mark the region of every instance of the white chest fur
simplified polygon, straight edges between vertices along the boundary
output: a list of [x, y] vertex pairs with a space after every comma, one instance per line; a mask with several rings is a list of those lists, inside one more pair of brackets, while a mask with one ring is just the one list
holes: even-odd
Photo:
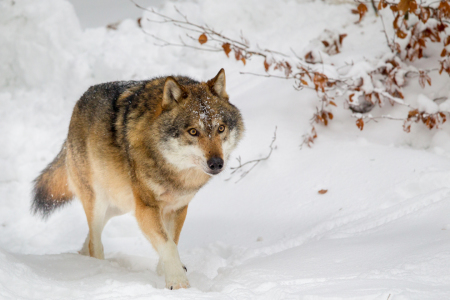
[[152, 191], [153, 191], [156, 199], [161, 205], [163, 215], [164, 214], [177, 210], [189, 204], [196, 192], [187, 194], [174, 191], [171, 191], [156, 183], [151, 180], [148, 180], [147, 183]]

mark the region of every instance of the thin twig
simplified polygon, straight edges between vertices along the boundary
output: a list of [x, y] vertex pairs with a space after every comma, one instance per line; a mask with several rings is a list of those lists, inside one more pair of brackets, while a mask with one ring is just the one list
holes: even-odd
[[382, 14], [380, 12], [379, 16], [381, 20], [383, 28], [383, 33], [384, 31], [385, 36], [388, 46], [392, 53], [394, 53], [394, 49], [393, 45], [390, 44], [389, 37], [388, 37], [384, 21]]
[[[183, 17], [185, 21], [175, 19], [157, 12], [153, 9], [148, 9], [138, 4], [133, 0], [129, 0], [137, 7], [143, 10], [151, 13], [162, 18], [164, 20], [160, 21], [148, 19], [150, 22], [163, 23], [170, 23], [177, 24], [180, 28], [180, 24], [190, 26], [195, 28], [200, 29], [204, 32], [212, 34], [217, 36], [227, 41], [237, 44], [245, 49], [249, 47], [245, 44], [236, 40], [229, 38], [214, 30], [207, 26], [202, 26], [188, 21], [187, 17], [180, 12], [175, 5], [175, 9], [179, 15]], [[189, 28], [183, 28], [185, 29], [192, 30]]]
[[219, 52], [222, 50], [211, 48], [202, 48], [194, 46], [187, 44], [180, 38], [181, 44], [177, 44], [175, 43], [169, 42], [143, 30], [142, 30], [144, 33], [150, 36], [156, 40], [161, 42], [164, 44], [154, 44], [160, 47], [174, 46], [175, 47], [183, 47], [190, 48], [198, 50], [214, 52]]
[[385, 97], [390, 99], [396, 103], [407, 107], [412, 108], [412, 106], [404, 102], [404, 100], [400, 98], [395, 97], [384, 91], [379, 89], [374, 89], [374, 91], [379, 93], [381, 95]]
[[378, 119], [386, 119], [400, 121], [404, 121], [407, 119], [403, 118], [393, 117], [389, 115], [373, 116], [371, 114], [365, 115], [361, 115], [363, 114], [355, 113], [357, 114], [352, 114], [352, 117], [359, 119], [362, 119], [367, 120], [367, 123], [371, 121], [377, 122]]
[[[289, 77], [276, 75], [268, 74], [261, 74], [249, 72], [242, 72], [241, 70], [240, 74], [245, 75], [250, 75], [262, 77], [269, 77], [281, 79], [290, 80], [292, 79], [297, 80], [297, 78], [293, 76], [287, 76]], [[306, 85], [305, 85], [300, 82], [296, 83], [297, 86], [294, 86], [295, 89], [300, 90], [304, 88], [306, 88], [314, 90], [316, 88]]]
[[372, 6], [375, 12], [376, 16], [378, 16], [378, 10], [375, 4], [374, 0], [371, 0]]
[[252, 75], [262, 77], [270, 77], [282, 79], [296, 79], [292, 76], [283, 76], [268, 74], [261, 74], [249, 72], [242, 72], [241, 70], [240, 74], [247, 75]]
[[[262, 158], [249, 161], [242, 163], [240, 157], [236, 158], [239, 164], [237, 167], [230, 167], [231, 171], [232, 169], [231, 175], [233, 175], [237, 170], [242, 169], [245, 165], [252, 164], [251, 168], [243, 172], [240, 176], [240, 177], [235, 183], [239, 182], [241, 180], [253, 169], [262, 161], [269, 159], [274, 149], [273, 145], [276, 140], [276, 136], [277, 126], [275, 128], [274, 135], [272, 139], [272, 141], [269, 147], [270, 149], [268, 155]], [[227, 179], [227, 180], [231, 179], [231, 177]]]
[[266, 52], [280, 55], [284, 57], [288, 58], [291, 57], [281, 52], [268, 49], [260, 49], [264, 52]]

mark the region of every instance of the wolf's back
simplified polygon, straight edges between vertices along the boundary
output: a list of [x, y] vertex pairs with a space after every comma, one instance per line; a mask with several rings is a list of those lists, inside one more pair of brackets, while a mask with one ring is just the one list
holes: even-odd
[[66, 160], [66, 143], [64, 143], [60, 152], [55, 158], [41, 173], [34, 181], [33, 198], [31, 209], [34, 214], [40, 214], [45, 218], [49, 216], [51, 212], [69, 202], [74, 197], [68, 186], [68, 177], [65, 160]]

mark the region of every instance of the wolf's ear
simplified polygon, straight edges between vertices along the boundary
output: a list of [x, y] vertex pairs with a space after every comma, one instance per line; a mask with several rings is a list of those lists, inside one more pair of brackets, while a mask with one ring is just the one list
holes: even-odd
[[207, 83], [209, 87], [212, 92], [227, 100], [228, 100], [228, 95], [226, 92], [226, 81], [225, 72], [223, 68], [222, 68], [216, 76], [212, 79], [207, 82]]
[[166, 78], [164, 86], [162, 105], [163, 110], [169, 110], [173, 108], [179, 101], [181, 98], [183, 94], [183, 89], [177, 82], [173, 77], [170, 76]]

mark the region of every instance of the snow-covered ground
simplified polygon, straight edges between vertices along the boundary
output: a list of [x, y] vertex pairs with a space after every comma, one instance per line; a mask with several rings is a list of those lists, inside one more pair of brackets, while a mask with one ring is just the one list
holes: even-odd
[[[127, 18], [137, 18], [141, 17], [142, 13], [141, 9], [131, 4], [131, 0], [117, 0], [113, 2], [110, 0], [68, 0], [74, 7], [82, 28], [92, 28], [104, 26], [108, 24], [113, 24]], [[140, 0], [136, 3], [145, 7], [160, 7], [164, 2], [164, 0]]]
[[[448, 126], [432, 132], [414, 124], [411, 133], [403, 133], [401, 125], [384, 121], [368, 123], [361, 132], [339, 102], [334, 112], [335, 118], [327, 128], [318, 126], [319, 137], [312, 149], [299, 147], [315, 108], [316, 96], [313, 90], [295, 91], [287, 80], [240, 75], [240, 71], [263, 73], [262, 62], [255, 58], [244, 66], [220, 53], [200, 52], [184, 48], [156, 47], [151, 37], [143, 34], [135, 20], [124, 20], [115, 31], [104, 28], [82, 29], [71, 3], [60, 0], [4, 0], [0, 5], [0, 299], [296, 299], [433, 300], [450, 298], [450, 138]], [[77, 254], [88, 231], [83, 209], [77, 200], [45, 221], [29, 214], [31, 182], [58, 152], [66, 135], [73, 104], [90, 85], [106, 81], [150, 78], [157, 75], [182, 74], [205, 80], [214, 76], [221, 67], [225, 67], [230, 100], [242, 110], [247, 129], [245, 138], [233, 155], [245, 161], [266, 156], [276, 127], [277, 131], [276, 147], [269, 160], [259, 164], [242, 180], [228, 172], [217, 177], [198, 193], [191, 205], [179, 245], [181, 258], [187, 267], [191, 289], [172, 291], [164, 289], [164, 279], [156, 274], [157, 255], [141, 233], [134, 218], [129, 215], [115, 218], [106, 226], [103, 236], [106, 259], [102, 261]], [[360, 25], [354, 25], [357, 16], [350, 14], [351, 5], [332, 5], [319, 1], [199, 1], [176, 2], [177, 6], [194, 21], [207, 23], [227, 34], [243, 32], [245, 36], [261, 46], [288, 52], [291, 47], [300, 53], [327, 28], [347, 34], [341, 53], [330, 58], [335, 65], [379, 58], [387, 49], [378, 19], [370, 13]], [[449, 78], [434, 74], [432, 88], [410, 87], [406, 95], [415, 102], [419, 93], [434, 97], [449, 96]], [[178, 33], [168, 24], [147, 24], [146, 30], [166, 39], [177, 38]], [[161, 11], [174, 16], [173, 3], [167, 2]], [[397, 108], [385, 107], [383, 112], [398, 113]], [[326, 194], [318, 194], [321, 189], [329, 190]]]

